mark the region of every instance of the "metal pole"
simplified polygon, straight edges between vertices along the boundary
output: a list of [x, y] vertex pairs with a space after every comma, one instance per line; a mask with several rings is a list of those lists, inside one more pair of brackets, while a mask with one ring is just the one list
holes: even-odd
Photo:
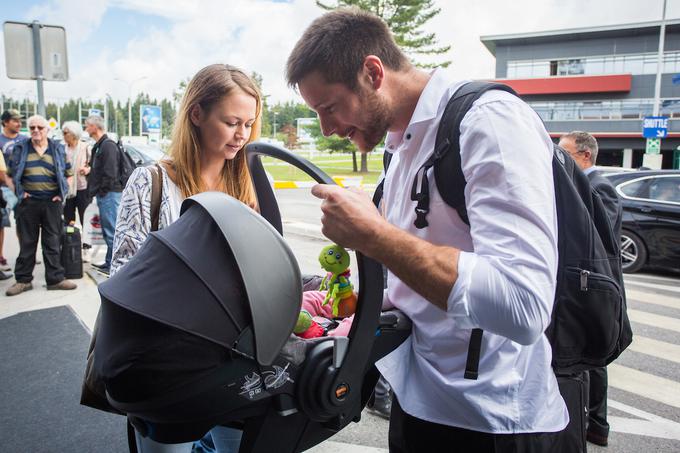
[[132, 128], [131, 107], [131, 82], [129, 86], [128, 108], [128, 136], [132, 136], [132, 132], [131, 128]]
[[32, 29], [34, 54], [35, 74], [37, 82], [38, 106], [38, 110], [41, 116], [45, 117], [46, 113], [44, 101], [43, 82], [44, 77], [43, 73], [42, 60], [40, 36], [40, 30], [41, 26], [38, 21], [34, 21], [31, 25]]
[[665, 22], [666, 4], [666, 0], [663, 0], [662, 20], [661, 22], [659, 40], [657, 62], [657, 68], [655, 86], [655, 90], [653, 112], [653, 116], [658, 116], [660, 108], [659, 103], [660, 105], [661, 78], [663, 62], [663, 55], [665, 44]]
[[108, 118], [108, 101], [105, 96], [104, 103], [104, 120], [105, 126], [108, 132], [109, 127]]
[[78, 100], [78, 121], [82, 126], [82, 102], [80, 98]]
[[57, 100], [57, 121], [60, 127], [61, 127], [61, 120], [60, 111], [61, 109], [59, 100]]

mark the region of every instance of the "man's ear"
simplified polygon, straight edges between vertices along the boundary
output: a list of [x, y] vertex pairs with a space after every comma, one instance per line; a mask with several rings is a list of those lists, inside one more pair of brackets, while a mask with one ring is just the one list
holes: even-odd
[[385, 76], [385, 72], [383, 64], [379, 57], [373, 55], [369, 55], [365, 57], [362, 69], [363, 74], [367, 81], [372, 87], [374, 90], [378, 90], [382, 85]]
[[594, 162], [592, 162], [592, 152], [588, 149], [586, 149], [583, 153], [583, 157], [589, 162], [592, 164], [594, 164]]
[[198, 127], [200, 124], [203, 117], [204, 113], [200, 105], [199, 104], [195, 104], [195, 105], [191, 107], [189, 114], [190, 119], [193, 124]]

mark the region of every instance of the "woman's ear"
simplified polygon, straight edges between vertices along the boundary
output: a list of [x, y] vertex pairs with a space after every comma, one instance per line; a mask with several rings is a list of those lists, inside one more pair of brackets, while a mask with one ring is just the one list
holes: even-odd
[[191, 121], [194, 126], [199, 127], [204, 114], [204, 113], [200, 105], [196, 104], [197, 105], [192, 106], [190, 110], [189, 115]]

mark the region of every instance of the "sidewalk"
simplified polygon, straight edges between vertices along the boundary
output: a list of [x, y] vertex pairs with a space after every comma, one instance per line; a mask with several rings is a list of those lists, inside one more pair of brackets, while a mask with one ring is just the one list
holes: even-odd
[[[70, 291], [47, 291], [44, 273], [44, 263], [35, 266], [34, 272], [33, 287], [34, 289], [16, 296], [7, 297], [4, 292], [15, 282], [14, 277], [0, 282], [0, 319], [24, 312], [59, 306], [68, 306], [77, 316], [82, 323], [91, 331], [99, 308], [99, 296], [96, 283], [86, 274], [90, 267], [90, 263], [84, 263], [84, 276], [80, 279], [72, 280], [78, 285], [77, 289]], [[12, 267], [12, 273], [19, 250], [19, 246], [14, 227], [5, 229], [5, 235], [3, 253]], [[99, 252], [98, 261], [103, 261], [104, 246]], [[38, 248], [38, 259], [42, 262], [42, 250]]]

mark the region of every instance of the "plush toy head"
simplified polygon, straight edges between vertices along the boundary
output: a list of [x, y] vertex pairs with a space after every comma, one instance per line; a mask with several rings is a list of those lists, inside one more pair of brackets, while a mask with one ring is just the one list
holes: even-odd
[[339, 274], [346, 270], [350, 265], [350, 257], [347, 251], [342, 247], [336, 244], [332, 244], [323, 248], [319, 256], [319, 260], [321, 267], [325, 270], [334, 274]]
[[311, 325], [313, 320], [311, 314], [305, 310], [301, 310], [297, 321], [294, 329], [294, 333], [299, 334], [305, 332]]

